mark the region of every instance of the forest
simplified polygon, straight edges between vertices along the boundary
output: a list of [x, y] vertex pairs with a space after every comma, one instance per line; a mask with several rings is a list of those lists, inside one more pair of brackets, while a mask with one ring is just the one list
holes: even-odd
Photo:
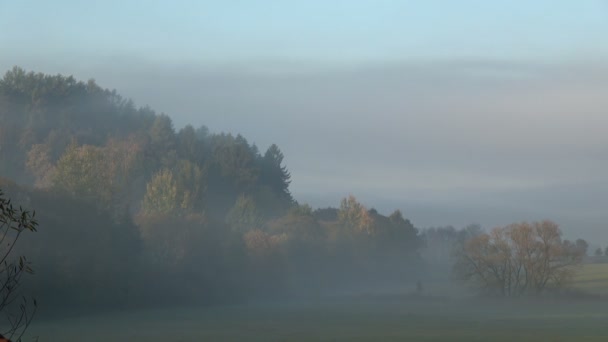
[[133, 102], [97, 85], [93, 80], [82, 82], [70, 77], [29, 72], [15, 66], [0, 81], [0, 187], [16, 204], [36, 210], [40, 230], [21, 240], [16, 249], [33, 263], [36, 274], [26, 284], [41, 303], [88, 306], [116, 306], [191, 302], [214, 303], [266, 297], [313, 295], [326, 291], [347, 291], [393, 283], [414, 282], [421, 269], [420, 249], [423, 244], [420, 233], [398, 209], [387, 216], [365, 207], [353, 196], [347, 196], [334, 208], [315, 209], [297, 202], [289, 192], [290, 176], [279, 146], [271, 145], [262, 152], [241, 135], [211, 132], [205, 127], [175, 129], [169, 116], [156, 113], [149, 107], [136, 108]]
[[562, 240], [559, 228], [551, 221], [518, 224], [487, 231], [475, 224], [461, 229], [450, 227], [419, 229], [399, 210], [386, 215], [364, 205], [348, 193], [335, 207], [315, 208], [297, 201], [289, 191], [291, 176], [279, 147], [273, 144], [262, 150], [241, 135], [211, 132], [206, 126], [175, 129], [170, 116], [147, 107], [138, 107], [115, 91], [102, 88], [93, 79], [83, 83], [69, 76], [40, 74], [15, 67], [0, 79], [0, 189], [16, 204], [35, 211], [40, 229], [23, 237], [12, 253], [27, 256], [35, 273], [24, 281], [24, 289], [38, 300], [42, 307], [118, 308], [167, 305], [183, 303], [220, 304], [262, 299], [273, 299], [394, 290], [422, 291], [427, 280], [452, 281], [454, 273], [481, 293], [505, 296], [517, 296], [562, 288], [586, 254], [587, 242]]

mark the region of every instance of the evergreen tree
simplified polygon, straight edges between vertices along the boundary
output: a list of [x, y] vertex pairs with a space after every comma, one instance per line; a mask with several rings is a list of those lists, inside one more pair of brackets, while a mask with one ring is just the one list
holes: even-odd
[[289, 186], [291, 182], [291, 176], [286, 167], [282, 165], [284, 156], [276, 144], [272, 144], [267, 150], [264, 156], [261, 171], [261, 179], [262, 183], [267, 185], [284, 200], [290, 201], [293, 200], [289, 191]]

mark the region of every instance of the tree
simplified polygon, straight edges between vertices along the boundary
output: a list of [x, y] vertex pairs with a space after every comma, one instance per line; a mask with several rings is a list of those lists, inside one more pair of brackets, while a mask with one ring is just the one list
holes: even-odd
[[175, 133], [172, 121], [170, 117], [166, 115], [162, 114], [157, 116], [156, 116], [152, 125], [149, 132], [150, 137], [153, 147], [162, 150], [167, 150], [175, 148]]
[[260, 228], [263, 222], [263, 220], [257, 209], [256, 203], [251, 197], [244, 195], [239, 195], [234, 206], [228, 213], [226, 217], [226, 223], [230, 225], [234, 231], [243, 233], [255, 229]]
[[46, 188], [51, 187], [54, 170], [54, 166], [50, 157], [50, 146], [47, 144], [36, 144], [29, 150], [26, 164], [28, 169], [36, 178], [35, 183], [36, 186], [42, 188]]
[[202, 211], [204, 207], [204, 198], [207, 188], [206, 179], [206, 170], [201, 169], [197, 164], [187, 160], [180, 160], [174, 172], [175, 173], [178, 192], [178, 197], [181, 209], [186, 212], [196, 209]]
[[[120, 211], [139, 198], [136, 197], [142, 195], [145, 176], [141, 175], [144, 169], [143, 142], [136, 135], [132, 135], [124, 139], [109, 138], [103, 150], [103, 156], [104, 162], [102, 166], [104, 170], [103, 174], [106, 179], [104, 181], [111, 194], [111, 203], [108, 203], [108, 207], [112, 207], [116, 211]], [[141, 179], [138, 185], [134, 183], [137, 179]]]
[[254, 149], [248, 143], [246, 139], [239, 135], [236, 138], [229, 134], [215, 135], [211, 144], [212, 152], [213, 164], [219, 171], [221, 177], [227, 180], [237, 190], [247, 190], [258, 181], [259, 175], [259, 169], [255, 163], [256, 157]]
[[191, 125], [187, 125], [187, 126], [180, 130], [177, 136], [177, 140], [178, 154], [180, 158], [183, 158], [188, 160], [195, 161], [199, 163], [203, 161], [199, 156], [203, 149], [202, 150], [203, 145], [202, 141], [198, 139], [195, 129]]
[[280, 241], [276, 237], [258, 229], [252, 229], [245, 233], [242, 238], [247, 253], [249, 278], [248, 285], [249, 289], [260, 295], [270, 294], [275, 295], [281, 290], [285, 288], [285, 269], [279, 246]]
[[583, 255], [584, 256], [586, 256], [588, 254], [588, 250], [589, 246], [588, 242], [583, 239], [577, 239], [575, 242], [575, 246], [580, 250]]
[[267, 150], [265, 154], [264, 154], [261, 172], [261, 180], [268, 185], [278, 194], [284, 199], [291, 200], [291, 195], [289, 191], [290, 180], [291, 176], [286, 167], [282, 165], [284, 156], [276, 144], [272, 144]]
[[607, 246], [604, 251], [604, 255], [607, 256], [608, 256], [608, 246]]
[[594, 255], [597, 257], [601, 257], [603, 255], [603, 251], [601, 247], [598, 247], [595, 251]]
[[405, 247], [412, 250], [417, 250], [422, 244], [418, 235], [418, 231], [411, 222], [410, 220], [404, 218], [400, 210], [396, 210], [389, 216], [390, 228], [388, 238], [393, 243], [397, 243], [401, 247]]
[[35, 212], [30, 212], [21, 208], [17, 209], [13, 206], [10, 200], [5, 198], [3, 193], [0, 189], [0, 247], [0, 282], [0, 313], [6, 314], [5, 320], [0, 322], [0, 326], [9, 328], [1, 333], [9, 338], [19, 340], [31, 322], [37, 306], [36, 300], [33, 301], [33, 312], [29, 312], [30, 305], [26, 299], [20, 295], [19, 289], [22, 277], [25, 273], [32, 273], [31, 264], [22, 256], [15, 258], [11, 254], [16, 243], [24, 231], [36, 232], [38, 223], [35, 217]]
[[142, 207], [144, 214], [168, 215], [173, 213], [178, 206], [178, 196], [177, 185], [172, 172], [170, 170], [164, 169], [155, 174], [151, 180], [147, 185], [146, 193], [143, 200]]
[[436, 265], [452, 265], [453, 258], [454, 254], [459, 252], [463, 247], [466, 241], [473, 237], [480, 235], [482, 232], [481, 226], [477, 224], [471, 224], [461, 229], [457, 229], [452, 226], [440, 227], [434, 227], [426, 229], [422, 232], [421, 241], [424, 246], [423, 251], [423, 257], [429, 262]]
[[[284, 156], [278, 147], [273, 144], [268, 149], [262, 158], [258, 156], [257, 163], [259, 166], [259, 176], [253, 195], [259, 205], [260, 212], [269, 217], [279, 217], [285, 214], [295, 203], [289, 190], [290, 178], [290, 174], [286, 167], [282, 165]], [[255, 145], [251, 148], [256, 148]]]
[[584, 252], [580, 247], [562, 240], [558, 225], [550, 221], [513, 224], [508, 226], [495, 228], [489, 233], [480, 234], [467, 240], [459, 253], [455, 269], [460, 277], [474, 284], [487, 293], [505, 296], [517, 296], [529, 293], [539, 294], [548, 289], [558, 289], [562, 287], [572, 278], [575, 267], [581, 264]]
[[76, 197], [99, 200], [105, 204], [111, 201], [112, 190], [107, 182], [106, 166], [103, 149], [95, 146], [88, 145], [78, 146], [74, 141], [62, 156], [57, 163], [52, 179], [53, 186], [63, 190]]
[[[28, 287], [47, 308], [95, 305], [100, 302], [106, 305], [122, 305], [129, 299], [127, 293], [134, 279], [132, 273], [137, 264], [141, 249], [140, 233], [129, 217], [116, 217], [107, 209], [101, 208], [95, 203], [57, 192], [45, 190], [19, 190], [20, 202], [37, 208], [36, 216], [40, 222], [44, 222], [45, 229], [37, 232], [36, 236], [17, 246], [20, 252], [37, 265], [37, 274], [28, 283]], [[13, 199], [17, 200], [17, 195], [13, 195]]]
[[312, 208], [306, 204], [304, 205], [295, 205], [289, 210], [287, 214], [268, 223], [269, 231], [275, 234], [285, 236], [287, 242], [308, 242], [319, 241], [325, 237], [325, 233], [317, 220], [312, 213]]
[[360, 203], [357, 200], [352, 194], [347, 198], [342, 199], [339, 211], [338, 212], [338, 220], [345, 228], [354, 230], [356, 234], [374, 235], [374, 229], [370, 215], [365, 207]]

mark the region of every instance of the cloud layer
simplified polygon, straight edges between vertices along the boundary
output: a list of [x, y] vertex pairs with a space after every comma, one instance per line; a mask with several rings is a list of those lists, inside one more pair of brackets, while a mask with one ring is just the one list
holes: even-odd
[[[263, 149], [276, 142], [285, 153], [287, 165], [293, 176], [292, 190], [297, 198], [323, 206], [349, 192], [380, 203], [387, 210], [408, 205], [419, 226], [477, 221], [490, 225], [522, 219], [560, 218], [573, 229], [581, 227], [594, 236], [608, 237], [599, 227], [608, 220], [606, 190], [608, 166], [608, 67], [600, 64], [541, 64], [471, 59], [454, 61], [416, 62], [377, 66], [372, 65], [337, 69], [297, 63], [269, 63], [211, 68], [188, 66], [173, 67], [126, 60], [118, 62], [74, 66], [50, 65], [35, 70], [72, 74], [83, 79], [94, 77], [104, 87], [115, 88], [141, 105], [147, 104], [170, 115], [177, 126], [206, 124], [211, 130], [241, 133]], [[9, 68], [8, 61], [0, 61], [0, 67]]]

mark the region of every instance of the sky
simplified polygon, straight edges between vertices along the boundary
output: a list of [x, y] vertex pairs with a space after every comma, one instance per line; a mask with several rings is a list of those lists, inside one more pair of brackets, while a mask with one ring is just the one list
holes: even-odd
[[388, 0], [228, 1], [57, 1], [0, 0], [0, 71], [16, 65], [44, 73], [73, 75], [84, 80], [94, 78], [100, 85], [171, 116], [177, 129], [187, 124], [208, 126], [212, 131], [240, 133], [263, 150], [276, 142], [285, 154], [285, 162], [292, 175], [292, 192], [298, 200], [316, 206], [338, 205], [340, 198], [352, 193], [366, 205], [387, 213], [399, 207], [418, 227], [480, 223], [487, 228], [522, 220], [555, 219], [568, 234], [608, 243], [608, 95], [608, 1], [392, 1]]

